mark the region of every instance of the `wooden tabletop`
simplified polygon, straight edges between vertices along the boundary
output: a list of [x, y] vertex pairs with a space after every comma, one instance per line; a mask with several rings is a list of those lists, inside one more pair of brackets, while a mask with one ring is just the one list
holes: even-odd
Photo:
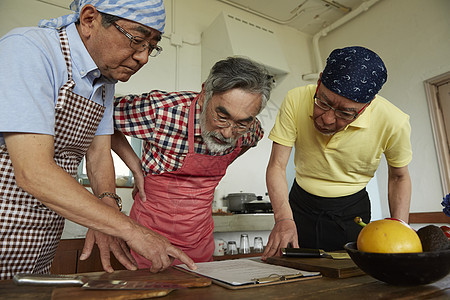
[[[360, 299], [406, 299], [450, 299], [450, 274], [444, 278], [432, 284], [417, 286], [394, 286], [379, 281], [367, 275], [358, 276], [347, 278], [334, 278], [324, 277], [317, 279], [238, 290], [232, 290], [213, 284], [209, 285], [197, 278], [196, 287], [173, 290], [161, 299], [188, 299], [199, 300], [206, 299], [210, 300], [225, 299], [247, 299], [251, 300], [270, 299]], [[101, 299], [101, 293], [93, 294], [76, 287], [68, 288], [25, 286], [17, 286], [10, 280], [0, 281], [0, 299], [16, 299], [57, 300], [51, 295], [64, 294], [68, 300], [70, 295], [76, 296], [78, 300], [93, 299]], [[155, 281], [185, 282], [188, 274], [171, 268], [163, 272], [156, 274], [150, 274], [148, 270], [130, 271], [117, 271], [111, 274], [102, 272], [86, 273], [91, 279], [139, 279], [144, 277], [148, 280]], [[120, 291], [122, 297], [113, 297], [108, 299], [129, 299]]]

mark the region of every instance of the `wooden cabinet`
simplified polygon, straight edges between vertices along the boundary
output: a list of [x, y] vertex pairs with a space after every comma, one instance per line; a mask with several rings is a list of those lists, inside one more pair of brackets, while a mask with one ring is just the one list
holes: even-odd
[[[98, 248], [99, 247], [95, 246], [91, 255], [87, 260], [82, 261], [79, 259], [84, 245], [84, 239], [64, 239], [60, 241], [50, 272], [51, 274], [71, 274], [103, 271]], [[261, 256], [262, 253], [252, 253], [248, 254], [229, 255], [219, 256], [214, 256], [213, 259], [216, 260], [232, 259], [252, 257]], [[114, 270], [125, 270], [126, 268], [119, 263], [115, 257], [111, 253], [111, 263]]]
[[[84, 245], [84, 239], [65, 239], [60, 241], [50, 272], [53, 274], [70, 274], [103, 271], [103, 269], [100, 258], [98, 247], [95, 245], [90, 257], [86, 260], [82, 261], [79, 259]], [[123, 270], [125, 269], [117, 260], [111, 252], [111, 264], [114, 270]]]
[[[84, 238], [75, 238], [71, 239], [64, 239], [60, 241], [50, 272], [53, 274], [72, 274], [79, 273], [103, 271], [98, 248], [94, 246], [93, 252], [87, 260], [83, 261], [79, 260], [84, 244]], [[214, 232], [233, 232], [252, 231], [271, 230], [274, 225], [274, 219], [273, 214], [232, 214], [228, 215], [213, 215], [215, 226]], [[111, 263], [114, 270], [123, 270], [125, 269], [111, 253]], [[253, 255], [239, 255], [214, 257], [214, 260], [230, 259], [251, 256], [258, 256], [262, 254], [257, 254]], [[81, 226], [74, 223], [73, 226]]]

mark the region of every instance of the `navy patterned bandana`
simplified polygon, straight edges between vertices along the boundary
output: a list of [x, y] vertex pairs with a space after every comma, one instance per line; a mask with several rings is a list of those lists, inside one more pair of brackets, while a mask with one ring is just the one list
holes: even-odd
[[354, 101], [361, 103], [367, 103], [374, 99], [375, 96], [387, 80], [387, 70], [381, 58], [375, 53], [367, 48], [356, 46], [333, 50], [327, 59], [327, 63], [322, 75], [321, 81], [328, 89], [337, 94]]

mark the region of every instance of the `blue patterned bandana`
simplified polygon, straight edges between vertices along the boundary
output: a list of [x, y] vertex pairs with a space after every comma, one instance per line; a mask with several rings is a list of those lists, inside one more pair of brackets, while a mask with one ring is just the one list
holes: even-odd
[[70, 9], [76, 13], [49, 20], [41, 20], [38, 27], [60, 28], [68, 25], [78, 20], [81, 9], [86, 5], [89, 4], [93, 5], [98, 11], [133, 21], [157, 30], [163, 33], [165, 24], [165, 8], [162, 0], [74, 0], [70, 5]]
[[321, 82], [331, 91], [341, 96], [360, 103], [367, 103], [374, 99], [375, 96], [387, 80], [387, 71], [383, 62], [379, 56], [371, 50], [361, 47], [356, 46], [333, 50], [327, 59], [327, 63], [321, 78]]

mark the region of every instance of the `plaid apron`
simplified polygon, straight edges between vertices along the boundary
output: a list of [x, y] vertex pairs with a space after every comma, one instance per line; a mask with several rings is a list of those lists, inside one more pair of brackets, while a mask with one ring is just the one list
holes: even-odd
[[[49, 273], [50, 268], [64, 227], [64, 218], [49, 209], [38, 200], [17, 186], [11, 161], [6, 146], [2, 145], [0, 149], [0, 269], [0, 279], [10, 279], [18, 272], [35, 273]], [[106, 107], [73, 93], [74, 82], [72, 78], [72, 67], [68, 39], [64, 28], [59, 33], [62, 52], [65, 59], [68, 72], [68, 81], [60, 88], [55, 110], [54, 159], [57, 164], [76, 179], [78, 167], [93, 139]], [[103, 102], [105, 95], [105, 89], [103, 85]]]

